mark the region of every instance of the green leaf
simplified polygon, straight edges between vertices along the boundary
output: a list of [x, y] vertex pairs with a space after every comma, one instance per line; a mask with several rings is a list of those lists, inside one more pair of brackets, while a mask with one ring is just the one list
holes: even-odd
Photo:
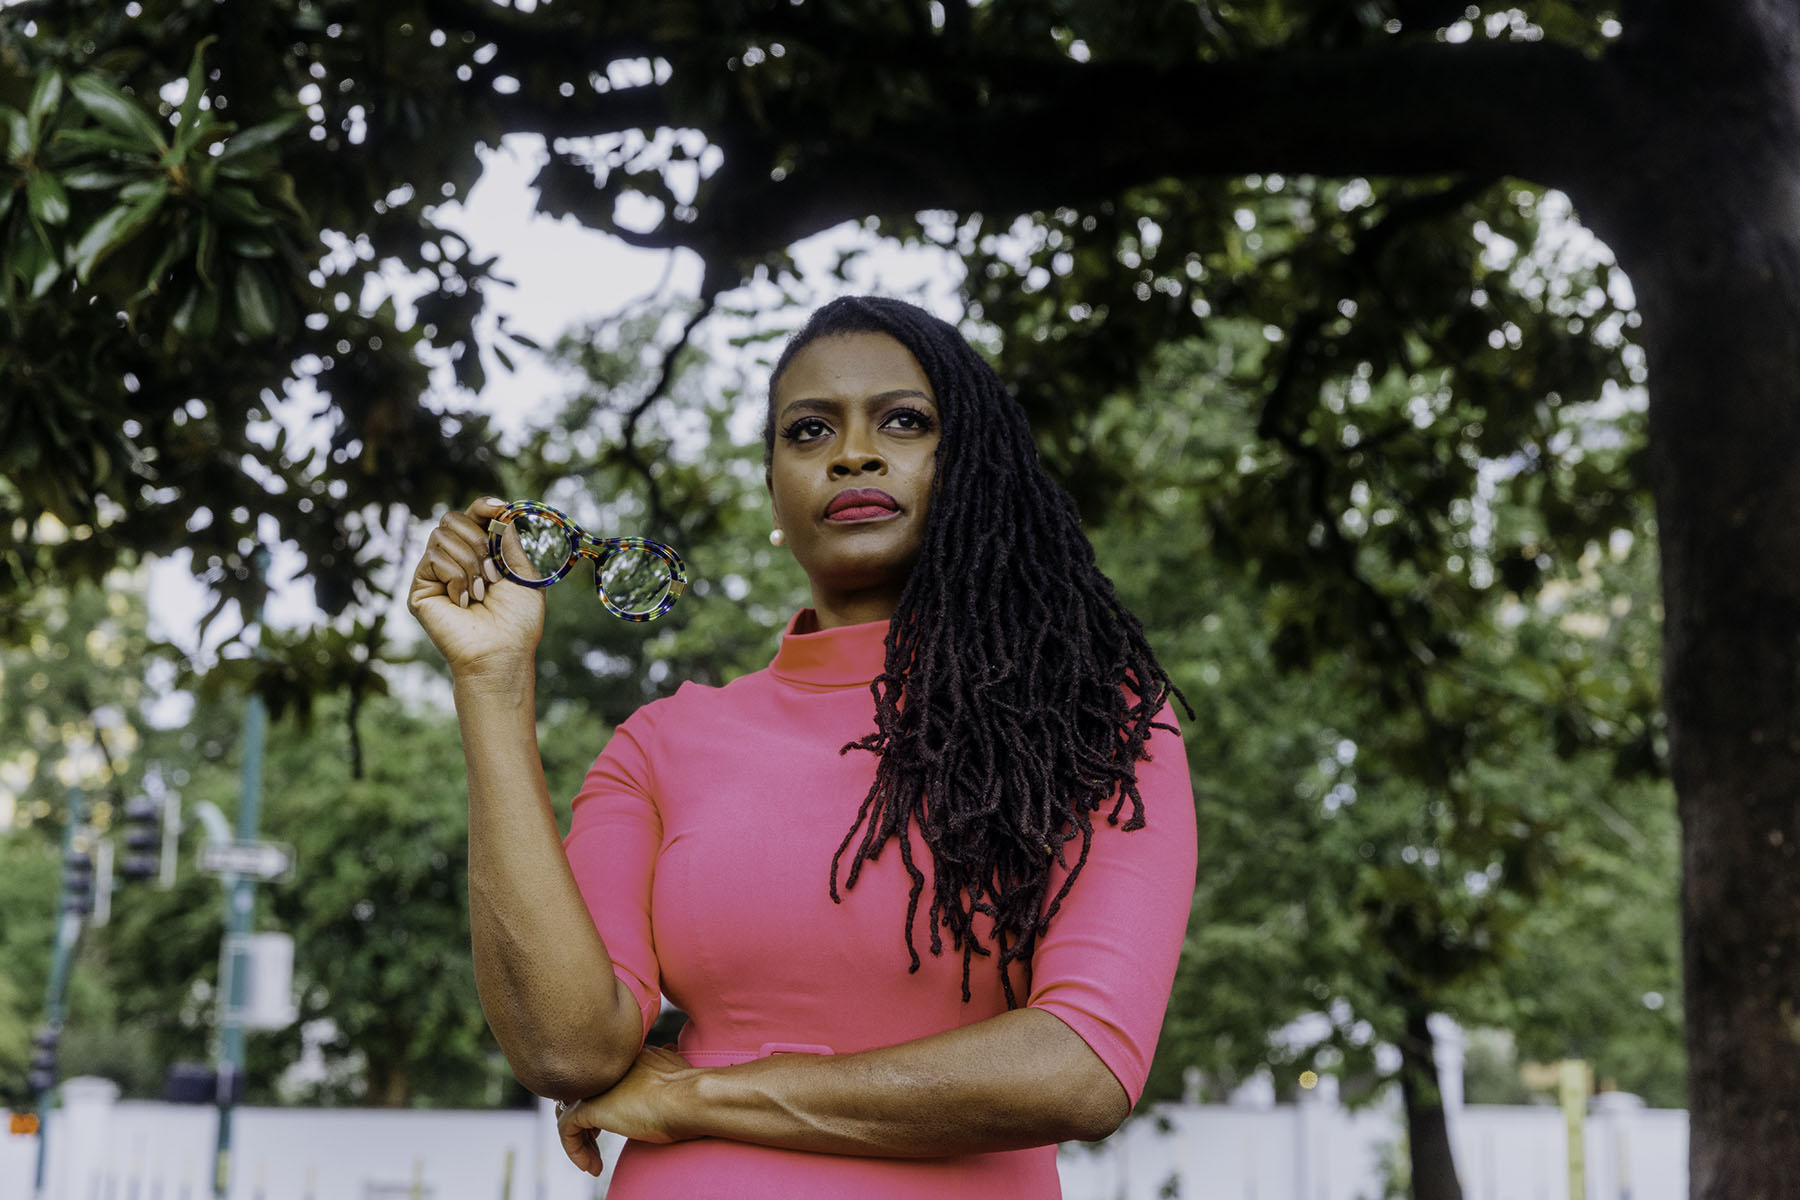
[[234, 134], [226, 141], [217, 159], [222, 164], [230, 163], [275, 143], [295, 124], [299, 117], [300, 113], [291, 113]]
[[213, 263], [216, 256], [215, 250], [217, 239], [217, 222], [203, 217], [200, 224], [195, 262], [197, 275], [209, 287], [213, 287], [216, 283], [213, 272]]
[[239, 235], [229, 239], [228, 246], [232, 254], [242, 259], [267, 259], [273, 257], [276, 252], [275, 247], [268, 242], [255, 237]]
[[194, 237], [191, 228], [183, 228], [177, 235], [169, 239], [148, 273], [144, 287], [131, 299], [134, 304], [158, 292], [164, 279], [172, 268], [175, 262], [193, 250]]
[[76, 191], [114, 190], [133, 181], [138, 176], [100, 166], [89, 165], [78, 167], [62, 176], [61, 181], [65, 188]]
[[167, 192], [166, 183], [161, 190], [133, 203], [119, 204], [102, 216], [75, 247], [72, 256], [78, 280], [85, 284], [98, 264], [141, 232], [158, 211]]
[[167, 148], [166, 133], [140, 105], [97, 75], [84, 73], [73, 78], [68, 85], [75, 98], [101, 125], [131, 142], [134, 148], [159, 153]]
[[241, 265], [235, 273], [234, 297], [240, 328], [249, 338], [258, 339], [273, 336], [279, 329], [280, 299], [273, 284], [262, 270], [252, 265]]
[[192, 144], [192, 134], [200, 109], [200, 101], [205, 93], [205, 79], [204, 56], [206, 49], [217, 40], [216, 35], [208, 35], [195, 46], [186, 80], [186, 91], [179, 113], [176, 127], [177, 139]]
[[178, 261], [194, 253], [195, 235], [192, 225], [185, 225], [171, 238], [154, 264], [148, 277], [147, 291], [156, 291], [162, 280]]
[[62, 79], [54, 70], [47, 70], [39, 78], [29, 102], [27, 117], [33, 142], [40, 138], [46, 120], [60, 102], [62, 94]]
[[299, 201], [292, 176], [285, 172], [280, 172], [267, 176], [264, 180], [265, 190], [278, 201], [303, 224], [310, 221], [308, 214]]
[[0, 120], [4, 120], [6, 132], [6, 145], [5, 150], [7, 158], [16, 163], [23, 162], [30, 156], [33, 146], [33, 140], [29, 123], [25, 115], [8, 106], [0, 105]]
[[171, 318], [171, 330], [175, 334], [185, 338], [206, 339], [216, 330], [218, 310], [218, 294], [215, 288], [203, 285], [192, 288]]
[[236, 223], [262, 227], [275, 223], [275, 217], [259, 203], [254, 193], [243, 187], [221, 187], [214, 193], [213, 206], [223, 216]]
[[28, 227], [11, 262], [14, 274], [25, 287], [29, 298], [33, 300], [41, 298], [48, 290], [60, 273], [60, 265], [52, 249]]
[[156, 161], [152, 148], [147, 148], [136, 138], [123, 136], [107, 130], [88, 128], [57, 131], [52, 140], [58, 146], [66, 146], [79, 151], [89, 151], [119, 155], [128, 161], [150, 165]]
[[68, 219], [70, 209], [67, 194], [55, 177], [40, 169], [27, 174], [27, 194], [32, 216], [47, 226], [60, 226]]

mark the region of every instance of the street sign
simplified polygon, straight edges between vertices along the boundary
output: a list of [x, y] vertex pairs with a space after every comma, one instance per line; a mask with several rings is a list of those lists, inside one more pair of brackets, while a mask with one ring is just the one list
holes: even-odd
[[294, 857], [292, 847], [281, 843], [265, 842], [210, 842], [202, 845], [199, 862], [201, 872], [216, 875], [232, 874], [264, 880], [282, 879], [291, 872]]

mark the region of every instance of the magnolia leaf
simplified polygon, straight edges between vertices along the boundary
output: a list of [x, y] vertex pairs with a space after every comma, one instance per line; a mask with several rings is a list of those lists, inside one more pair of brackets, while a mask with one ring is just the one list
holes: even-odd
[[30, 100], [27, 113], [31, 136], [34, 142], [40, 137], [46, 120], [60, 102], [63, 88], [61, 77], [54, 70], [47, 70], [39, 78]]
[[234, 256], [245, 259], [267, 259], [273, 257], [276, 252], [275, 247], [267, 241], [251, 236], [239, 235], [228, 239], [228, 248]]
[[47, 249], [38, 238], [34, 229], [28, 222], [23, 222], [13, 230], [12, 243], [6, 256], [6, 266], [15, 279], [29, 289], [47, 257]]
[[104, 129], [86, 128], [60, 130], [53, 135], [53, 142], [58, 146], [119, 156], [123, 162], [153, 166], [156, 161], [152, 148], [145, 147], [138, 138], [126, 136]]
[[45, 244], [34, 239], [33, 244], [39, 248], [41, 257], [35, 266], [35, 270], [27, 281], [29, 298], [33, 300], [41, 299], [49, 290], [61, 272], [61, 266], [52, 248]]
[[220, 170], [219, 163], [216, 157], [207, 155], [190, 168], [188, 189], [190, 194], [199, 200], [203, 201], [209, 198]]
[[30, 126], [25, 114], [7, 106], [0, 105], [0, 120], [4, 120], [6, 135], [6, 156], [11, 161], [22, 164], [30, 155], [34, 144]]
[[230, 164], [278, 141], [298, 120], [300, 113], [291, 113], [234, 134], [225, 142], [216, 160], [222, 164]]
[[201, 109], [200, 102], [205, 93], [205, 78], [204, 55], [207, 48], [217, 40], [216, 35], [210, 35], [200, 40], [194, 48], [186, 81], [186, 92], [179, 110], [176, 128], [178, 140], [184, 140], [191, 145], [193, 141], [192, 132]]
[[200, 224], [195, 262], [197, 275], [209, 288], [216, 284], [213, 271], [213, 264], [216, 256], [217, 224], [211, 220], [203, 219]]
[[171, 318], [171, 334], [183, 338], [206, 339], [216, 330], [218, 310], [218, 294], [216, 289], [207, 285], [200, 285], [191, 289]]
[[146, 277], [144, 287], [132, 298], [133, 304], [161, 291], [162, 282], [176, 261], [192, 251], [195, 236], [190, 227], [184, 227], [173, 237], [168, 240]]
[[76, 100], [102, 125], [113, 132], [130, 140], [135, 148], [160, 153], [167, 148], [166, 133], [139, 104], [96, 75], [84, 74], [73, 78], [68, 85]]
[[305, 209], [299, 202], [292, 177], [287, 172], [279, 172], [266, 177], [264, 183], [266, 191], [270, 194], [301, 222], [306, 223], [310, 219]]
[[273, 284], [261, 269], [253, 265], [240, 265], [235, 273], [234, 296], [241, 331], [250, 338], [257, 339], [273, 336], [279, 329], [280, 299]]
[[61, 176], [61, 183], [67, 189], [77, 191], [96, 191], [117, 189], [133, 181], [138, 176], [95, 165], [80, 166]]
[[72, 255], [77, 277], [83, 284], [87, 283], [97, 265], [143, 230], [160, 208], [167, 193], [167, 184], [159, 190], [133, 203], [120, 204], [104, 214], [77, 244]]
[[27, 195], [32, 217], [47, 226], [61, 226], [67, 219], [70, 211], [67, 193], [55, 177], [41, 170], [36, 170], [27, 175]]
[[236, 223], [260, 227], [274, 224], [275, 217], [259, 203], [254, 193], [243, 187], [221, 187], [213, 195], [213, 205], [220, 214]]

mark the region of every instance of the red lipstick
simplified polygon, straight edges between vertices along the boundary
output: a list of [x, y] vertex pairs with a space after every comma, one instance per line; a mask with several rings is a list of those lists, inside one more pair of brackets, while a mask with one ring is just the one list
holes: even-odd
[[884, 519], [898, 515], [898, 505], [894, 498], [886, 492], [876, 489], [849, 489], [834, 496], [828, 504], [825, 511], [826, 519], [838, 522], [854, 522]]

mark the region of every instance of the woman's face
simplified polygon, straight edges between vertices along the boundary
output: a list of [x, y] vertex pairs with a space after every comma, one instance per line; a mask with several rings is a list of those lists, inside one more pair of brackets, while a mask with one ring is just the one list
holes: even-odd
[[918, 362], [901, 343], [887, 334], [866, 332], [820, 337], [794, 355], [771, 397], [775, 437], [768, 477], [776, 527], [784, 532], [787, 545], [808, 576], [821, 629], [891, 617], [919, 552], [930, 503], [940, 422], [932, 388]]

